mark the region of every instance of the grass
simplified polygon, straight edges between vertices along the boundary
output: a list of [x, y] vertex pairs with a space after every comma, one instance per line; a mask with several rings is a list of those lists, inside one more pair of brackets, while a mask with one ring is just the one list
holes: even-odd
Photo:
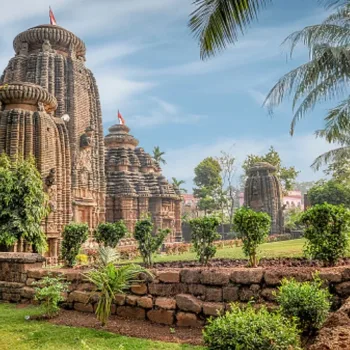
[[38, 308], [33, 307], [22, 309], [16, 309], [15, 305], [5, 304], [0, 304], [0, 350], [86, 350], [107, 350], [111, 349], [118, 350], [191, 350], [203, 350], [203, 347], [197, 347], [189, 345], [166, 343], [122, 336], [103, 331], [99, 331], [86, 328], [80, 328], [61, 326], [56, 326], [43, 321], [26, 321], [24, 316], [39, 314]]
[[[268, 243], [262, 244], [259, 248], [259, 257], [262, 258], [290, 257], [299, 257], [303, 256], [303, 248], [305, 241], [304, 239], [297, 239], [293, 240], [283, 241], [278, 242]], [[241, 247], [235, 247], [229, 248], [218, 249], [215, 258], [238, 259], [247, 259], [244, 255]], [[177, 255], [157, 255], [154, 260], [156, 262], [187, 261], [192, 260], [196, 260], [196, 255], [193, 251]], [[133, 262], [139, 263], [143, 261], [139, 258], [135, 259], [126, 263]]]

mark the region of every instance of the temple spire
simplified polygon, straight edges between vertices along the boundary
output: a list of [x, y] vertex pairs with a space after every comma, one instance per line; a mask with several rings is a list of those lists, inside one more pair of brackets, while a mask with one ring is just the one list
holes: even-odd
[[53, 12], [50, 6], [49, 8], [49, 12], [50, 24], [53, 25], [57, 25], [57, 23]]

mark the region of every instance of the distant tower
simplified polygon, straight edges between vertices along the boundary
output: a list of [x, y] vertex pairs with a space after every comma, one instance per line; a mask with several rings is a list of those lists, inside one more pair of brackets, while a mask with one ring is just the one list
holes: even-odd
[[106, 203], [106, 222], [114, 222], [121, 219], [124, 220], [128, 228], [129, 232], [133, 233], [136, 221], [144, 214], [151, 213], [155, 228], [155, 233], [160, 229], [168, 228], [172, 231], [168, 237], [168, 241], [172, 242], [181, 240], [182, 236], [181, 225], [181, 194], [161, 174], [161, 170], [159, 166], [152, 158], [152, 157], [141, 148], [137, 147], [139, 141], [129, 134], [130, 129], [125, 124], [124, 120], [118, 112], [119, 123], [109, 128], [109, 134], [105, 137], [106, 155], [106, 180], [107, 184]]
[[244, 198], [244, 204], [254, 210], [268, 213], [271, 217], [272, 221], [271, 228], [271, 234], [278, 234], [283, 233], [284, 230], [282, 196], [282, 190], [280, 182], [275, 174], [276, 168], [268, 163], [260, 162], [253, 165], [248, 171], [248, 178], [245, 185]]

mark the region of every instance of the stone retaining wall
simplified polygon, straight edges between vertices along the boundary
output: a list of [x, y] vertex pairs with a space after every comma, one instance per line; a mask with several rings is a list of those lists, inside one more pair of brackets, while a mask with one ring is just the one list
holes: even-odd
[[[316, 268], [290, 268], [282, 267], [271, 269], [259, 268], [255, 269], [241, 268], [213, 269], [179, 269], [152, 271], [155, 276], [154, 281], [147, 281], [143, 284], [132, 287], [130, 292], [125, 295], [117, 295], [115, 302], [112, 306], [112, 313], [122, 317], [141, 319], [147, 319], [153, 322], [167, 325], [190, 326], [194, 327], [203, 325], [207, 318], [227, 309], [231, 302], [247, 302], [253, 299], [258, 303], [274, 303], [274, 297], [273, 293], [283, 277], [294, 278], [299, 281], [311, 280]], [[34, 290], [30, 287], [31, 283], [50, 273], [54, 275], [61, 274], [71, 283], [69, 292], [64, 307], [84, 312], [95, 312], [97, 297], [91, 297], [92, 285], [84, 280], [79, 270], [52, 270], [34, 268], [27, 271], [26, 285], [20, 288], [21, 292], [16, 294], [23, 300], [33, 298]], [[336, 303], [350, 296], [350, 265], [341, 267], [320, 269], [320, 277], [325, 280], [334, 296]], [[18, 301], [18, 296], [9, 300]]]

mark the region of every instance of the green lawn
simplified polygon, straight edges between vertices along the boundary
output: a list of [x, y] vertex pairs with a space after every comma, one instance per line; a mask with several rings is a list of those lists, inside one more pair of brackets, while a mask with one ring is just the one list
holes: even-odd
[[38, 313], [38, 309], [33, 307], [22, 309], [16, 309], [15, 305], [4, 304], [0, 304], [0, 350], [7, 350], [82, 350], [149, 350], [187, 350], [191, 349], [199, 350], [203, 350], [203, 347], [197, 347], [189, 345], [155, 342], [147, 340], [121, 336], [107, 332], [90, 329], [59, 326], [52, 325], [46, 322], [30, 321], [25, 320], [25, 315], [33, 315]]
[[[297, 240], [292, 240], [262, 244], [259, 248], [259, 254], [260, 258], [293, 257], [301, 257], [303, 254], [303, 246], [306, 240], [302, 239], [295, 239]], [[245, 259], [242, 249], [242, 247], [235, 247], [229, 248], [218, 249], [215, 258], [243, 259]], [[188, 260], [196, 260], [196, 256], [194, 252], [189, 252], [178, 255], [159, 255], [155, 257], [155, 262], [183, 261]], [[139, 258], [132, 261], [133, 262], [139, 262], [143, 261]]]

